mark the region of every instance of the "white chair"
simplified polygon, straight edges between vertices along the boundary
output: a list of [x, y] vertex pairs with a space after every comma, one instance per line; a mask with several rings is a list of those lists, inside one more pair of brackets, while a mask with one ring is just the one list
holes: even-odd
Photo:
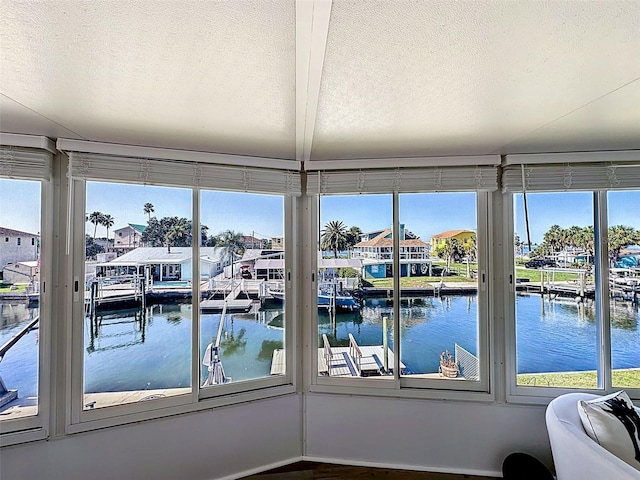
[[549, 435], [556, 472], [557, 480], [640, 480], [640, 471], [620, 459], [602, 447], [588, 436], [583, 428], [577, 405], [579, 400], [590, 400], [598, 397], [598, 395], [582, 393], [572, 393], [562, 395], [551, 401], [546, 410], [546, 424]]

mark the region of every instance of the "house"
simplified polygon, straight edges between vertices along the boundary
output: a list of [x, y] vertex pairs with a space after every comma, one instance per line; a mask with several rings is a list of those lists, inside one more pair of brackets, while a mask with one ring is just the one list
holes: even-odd
[[[302, 459], [500, 478], [501, 461], [512, 451], [525, 451], [552, 465], [544, 408], [560, 389], [516, 385], [515, 310], [507, 282], [511, 263], [515, 196], [535, 188], [563, 192], [581, 187], [587, 196], [586, 210], [600, 200], [599, 219], [605, 220], [607, 191], [625, 187], [632, 196], [640, 190], [636, 167], [640, 148], [639, 1], [577, 2], [549, 1], [432, 2], [289, 0], [230, 2], [2, 2], [0, 91], [1, 145], [25, 149], [24, 158], [12, 164], [14, 150], [2, 149], [1, 180], [29, 177], [46, 185], [41, 242], [51, 281], [43, 295], [40, 371], [42, 409], [35, 416], [14, 420], [0, 417], [0, 476], [4, 479], [235, 479]], [[76, 251], [85, 229], [82, 185], [108, 176], [114, 183], [187, 187], [196, 213], [198, 194], [209, 182], [221, 190], [282, 196], [287, 226], [280, 240], [291, 259], [289, 330], [287, 384], [276, 378], [213, 387], [200, 393], [195, 377], [201, 366], [196, 324], [191, 332], [193, 378], [191, 392], [170, 398], [150, 394], [143, 402], [94, 410], [83, 402], [83, 304], [77, 286], [84, 272]], [[445, 195], [460, 188], [478, 195], [478, 235], [486, 231], [487, 302], [477, 307], [490, 326], [482, 340], [489, 354], [480, 371], [489, 375], [472, 386], [451, 380], [451, 388], [411, 387], [412, 379], [375, 381], [378, 386], [338, 385], [313, 375], [317, 330], [312, 297], [318, 238], [319, 198], [340, 202], [342, 195], [384, 198], [377, 225], [406, 222], [402, 209], [413, 193], [432, 192]], [[152, 354], [170, 354], [175, 337], [153, 345]], [[131, 360], [131, 368], [143, 371], [152, 355]], [[37, 158], [34, 152], [49, 152], [52, 167]], [[594, 347], [591, 360], [609, 359]], [[0, 213], [3, 222], [9, 203], [2, 198]], [[392, 341], [401, 340], [402, 331], [393, 331]], [[630, 390], [635, 402], [640, 399], [636, 386]], [[259, 223], [260, 204], [251, 207]], [[357, 221], [361, 212], [344, 212]], [[435, 298], [437, 309], [449, 308]]]
[[[392, 268], [393, 258], [393, 240], [392, 229], [388, 229], [361, 234], [361, 241], [352, 247], [350, 251], [350, 258], [363, 260], [363, 278], [385, 278], [393, 276]], [[400, 238], [399, 242], [400, 250], [401, 276], [408, 276], [429, 275], [432, 271], [430, 256], [430, 246], [413, 233], [405, 228], [404, 224], [400, 224]]]
[[129, 223], [127, 226], [114, 230], [114, 242], [113, 247], [116, 252], [120, 255], [138, 247], [144, 246], [142, 242], [142, 235], [147, 227], [143, 225]]
[[280, 236], [275, 236], [271, 238], [271, 249], [279, 251], [284, 250], [284, 237]]
[[246, 250], [255, 249], [262, 249], [264, 245], [263, 240], [255, 237], [251, 235], [245, 235], [240, 237], [240, 241], [244, 246]]
[[6, 283], [17, 284], [22, 283], [34, 285], [38, 280], [38, 276], [39, 270], [37, 261], [26, 261], [22, 262], [18, 262], [11, 264], [7, 264], [2, 268], [3, 282]]
[[475, 242], [476, 233], [470, 230], [460, 229], [456, 230], [450, 230], [436, 234], [431, 237], [431, 244], [432, 250], [435, 254], [443, 248], [447, 240], [456, 240], [461, 247], [466, 248]]
[[[110, 261], [96, 264], [96, 275], [105, 277], [130, 274], [146, 275], [154, 281], [191, 281], [192, 263], [192, 249], [188, 247], [172, 247], [168, 249], [164, 247], [138, 247]], [[200, 252], [200, 274], [202, 279], [212, 278], [221, 273], [226, 266], [230, 265], [230, 259], [226, 258], [222, 248], [218, 247], [201, 247]]]
[[39, 253], [39, 235], [29, 233], [4, 227], [0, 227], [0, 270], [6, 265], [26, 261], [33, 261], [38, 259]]

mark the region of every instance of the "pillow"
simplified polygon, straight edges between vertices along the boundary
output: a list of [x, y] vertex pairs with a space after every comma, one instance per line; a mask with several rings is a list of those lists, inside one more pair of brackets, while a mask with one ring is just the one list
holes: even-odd
[[588, 436], [617, 457], [640, 470], [640, 417], [634, 407], [627, 393], [623, 391], [614, 393], [591, 400], [578, 402], [578, 410], [584, 428]]

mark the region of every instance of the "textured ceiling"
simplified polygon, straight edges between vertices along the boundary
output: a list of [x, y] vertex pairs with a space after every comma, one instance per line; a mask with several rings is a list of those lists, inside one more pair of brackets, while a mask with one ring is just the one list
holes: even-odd
[[93, 2], [69, 0], [0, 2], [0, 131], [118, 143], [301, 160], [400, 157], [640, 148], [640, 1], [423, 1], [315, 0], [172, 1], [108, 0]]

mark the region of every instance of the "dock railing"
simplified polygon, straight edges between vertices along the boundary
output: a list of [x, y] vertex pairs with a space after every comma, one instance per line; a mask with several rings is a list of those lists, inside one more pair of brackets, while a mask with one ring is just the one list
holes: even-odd
[[327, 366], [327, 370], [328, 376], [331, 376], [331, 366], [333, 355], [333, 353], [328, 339], [326, 335], [327, 334], [323, 334], [323, 348], [324, 352], [323, 353], [325, 361]]
[[349, 332], [349, 353], [353, 361], [359, 375], [361, 375], [361, 368], [362, 354], [361, 350], [352, 334]]

